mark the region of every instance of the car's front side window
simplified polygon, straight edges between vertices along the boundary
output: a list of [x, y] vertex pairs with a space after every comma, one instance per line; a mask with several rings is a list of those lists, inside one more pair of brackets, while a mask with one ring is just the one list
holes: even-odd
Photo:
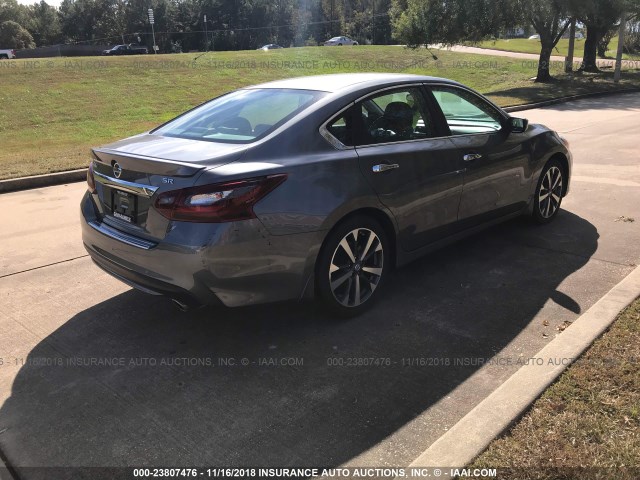
[[357, 141], [357, 145], [368, 145], [430, 138], [435, 136], [435, 125], [426, 107], [423, 96], [419, 88], [409, 87], [380, 93], [360, 102], [356, 109], [361, 116], [362, 123]]
[[452, 135], [460, 135], [492, 133], [498, 131], [502, 128], [502, 118], [498, 112], [489, 104], [484, 101], [479, 97], [465, 90], [453, 87], [433, 86], [431, 91], [441, 109]]

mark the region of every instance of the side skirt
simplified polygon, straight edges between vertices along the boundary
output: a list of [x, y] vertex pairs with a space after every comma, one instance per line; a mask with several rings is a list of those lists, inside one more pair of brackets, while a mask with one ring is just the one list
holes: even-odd
[[524, 209], [492, 220], [485, 223], [465, 230], [416, 250], [408, 252], [398, 250], [396, 254], [396, 265], [401, 266], [409, 263], [427, 254], [449, 245], [467, 237], [473, 235], [493, 226], [521, 216], [529, 211], [529, 204]]

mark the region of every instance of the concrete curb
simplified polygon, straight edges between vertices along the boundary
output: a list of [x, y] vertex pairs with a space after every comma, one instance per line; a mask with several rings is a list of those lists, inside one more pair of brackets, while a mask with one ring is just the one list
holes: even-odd
[[537, 353], [533, 358], [540, 359], [523, 366], [491, 394], [487, 397], [411, 463], [410, 467], [428, 467], [463, 468], [487, 448], [490, 443], [514, 423], [530, 406], [560, 375], [569, 365], [561, 360], [578, 358], [613, 322], [620, 312], [640, 295], [640, 266], [626, 277], [583, 314], [575, 322]]
[[[3, 180], [0, 180], [0, 194], [27, 189], [38, 188], [56, 185], [73, 182], [82, 181], [86, 178], [87, 169], [78, 169], [69, 171]], [[634, 88], [618, 91], [600, 92], [590, 93], [558, 98], [535, 103], [502, 107], [507, 112], [515, 112], [543, 107], [583, 99], [600, 97], [619, 94], [636, 93], [640, 92], [640, 88]]]
[[62, 184], [81, 181], [86, 179], [87, 169], [81, 169], [41, 175], [16, 178], [0, 181], [0, 194], [15, 191], [36, 188], [44, 187]]
[[531, 109], [540, 108], [553, 105], [565, 103], [572, 101], [584, 99], [595, 98], [619, 94], [637, 93], [640, 92], [640, 88], [630, 88], [632, 89], [618, 90], [620, 91], [597, 92], [568, 96], [535, 103], [503, 107], [501, 108], [507, 112], [516, 112]]

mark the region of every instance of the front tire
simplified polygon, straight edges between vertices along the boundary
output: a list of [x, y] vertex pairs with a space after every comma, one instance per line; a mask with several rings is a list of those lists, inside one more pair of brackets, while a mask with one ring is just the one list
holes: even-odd
[[565, 189], [566, 181], [563, 168], [559, 161], [555, 160], [550, 160], [545, 166], [540, 176], [534, 196], [534, 203], [532, 217], [537, 223], [544, 224], [551, 222], [558, 214], [564, 193]]
[[390, 245], [385, 231], [375, 219], [364, 216], [357, 216], [343, 222], [328, 235], [319, 255], [316, 266], [315, 279], [318, 296], [330, 313], [340, 317], [351, 317], [359, 315], [372, 306], [379, 296], [390, 269]]

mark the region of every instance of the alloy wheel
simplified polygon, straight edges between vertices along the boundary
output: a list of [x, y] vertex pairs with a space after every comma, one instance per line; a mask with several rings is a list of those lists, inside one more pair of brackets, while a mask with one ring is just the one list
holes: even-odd
[[538, 195], [538, 206], [540, 214], [543, 218], [547, 219], [553, 216], [560, 206], [563, 188], [562, 172], [557, 166], [553, 166], [547, 170], [542, 181]]
[[356, 228], [345, 235], [339, 243], [334, 251], [329, 268], [329, 279], [330, 289], [335, 299], [342, 305], [348, 307], [358, 307], [369, 299], [378, 285], [382, 276], [384, 257], [382, 242], [376, 233], [366, 228]]

